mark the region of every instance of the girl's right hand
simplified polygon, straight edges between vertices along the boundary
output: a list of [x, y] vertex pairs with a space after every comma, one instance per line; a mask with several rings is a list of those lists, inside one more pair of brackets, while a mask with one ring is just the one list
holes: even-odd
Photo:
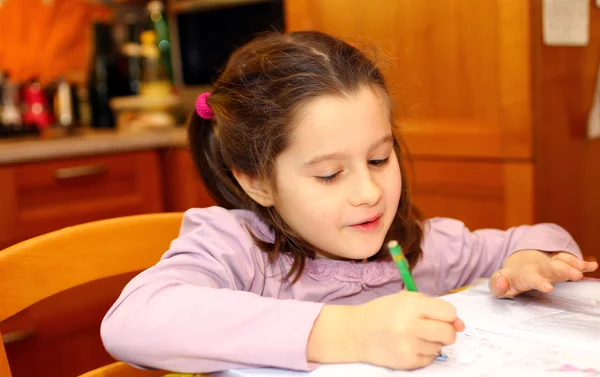
[[351, 318], [355, 345], [358, 359], [362, 362], [391, 368], [408, 370], [420, 368], [430, 364], [441, 350], [442, 346], [453, 344], [456, 338], [456, 333], [464, 330], [465, 325], [457, 316], [456, 310], [453, 305], [441, 299], [429, 297], [419, 293], [403, 291], [399, 293], [381, 297], [361, 305], [353, 307]]

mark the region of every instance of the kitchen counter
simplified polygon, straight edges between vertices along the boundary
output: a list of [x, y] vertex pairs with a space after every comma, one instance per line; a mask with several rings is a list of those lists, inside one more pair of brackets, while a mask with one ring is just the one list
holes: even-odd
[[85, 130], [69, 136], [59, 135], [32, 138], [10, 139], [0, 139], [0, 165], [73, 157], [134, 151], [160, 148], [183, 147], [187, 145], [187, 137], [185, 128], [179, 127], [168, 130], [136, 132], [122, 132], [107, 130]]

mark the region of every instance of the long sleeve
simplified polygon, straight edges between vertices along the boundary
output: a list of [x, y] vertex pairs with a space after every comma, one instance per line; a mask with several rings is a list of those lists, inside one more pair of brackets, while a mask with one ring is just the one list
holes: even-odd
[[280, 273], [267, 264], [263, 253], [257, 250], [244, 224], [229, 211], [214, 207], [209, 209], [195, 209], [185, 215], [181, 233], [157, 264], [134, 278], [125, 288], [102, 322], [101, 335], [106, 349], [115, 358], [136, 366], [180, 372], [206, 372], [243, 367], [270, 366], [302, 370], [310, 369], [306, 359], [306, 346], [311, 329], [323, 304], [261, 296], [261, 291], [274, 289], [265, 286], [265, 275]]
[[469, 284], [478, 277], [489, 277], [497, 270], [501, 268], [505, 259], [513, 253], [522, 250], [531, 249], [549, 252], [565, 251], [581, 257], [581, 251], [571, 235], [558, 225], [546, 223], [513, 227], [506, 230], [490, 229], [483, 229], [471, 231], [461, 221], [445, 218], [433, 218], [426, 224], [423, 250], [429, 265], [435, 263], [439, 275], [437, 292], [445, 292]]

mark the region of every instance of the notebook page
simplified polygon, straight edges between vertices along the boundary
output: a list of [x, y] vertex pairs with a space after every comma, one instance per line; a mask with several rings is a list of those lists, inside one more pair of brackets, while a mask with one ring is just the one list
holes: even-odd
[[[564, 300], [555, 300], [545, 299], [545, 304], [541, 305], [540, 300], [523, 298], [513, 299], [498, 299], [492, 296], [486, 284], [477, 284], [473, 288], [442, 298], [454, 304], [457, 309], [459, 317], [469, 326], [489, 332], [540, 342], [545, 344], [579, 349], [587, 352], [591, 347], [600, 351], [600, 316], [583, 314], [569, 311], [572, 307], [571, 303]], [[600, 283], [595, 283], [598, 288], [600, 290]], [[551, 301], [553, 305], [547, 305]]]
[[519, 300], [578, 313], [591, 315], [600, 316], [600, 281], [594, 280], [584, 280], [577, 282], [564, 282], [555, 284], [553, 292], [549, 293], [544, 293], [537, 291], [531, 291], [525, 293], [515, 298]]
[[[600, 375], [600, 354], [596, 354], [568, 348], [551, 346], [542, 343], [529, 341], [501, 335], [479, 331], [479, 345], [476, 349], [478, 353], [472, 355], [473, 345], [461, 342], [465, 339], [459, 336], [456, 344], [446, 349], [450, 357], [445, 361], [436, 361], [425, 368], [413, 371], [396, 371], [363, 364], [351, 364], [323, 365], [309, 373], [272, 369], [251, 369], [226, 372], [228, 373], [215, 375], [221, 377], [372, 377], [434, 377], [438, 376], [451, 377], [491, 377], [524, 376], [530, 377], [545, 376], [562, 376], [577, 377], [590, 377]], [[469, 359], [460, 357], [466, 350], [473, 356]]]
[[366, 376], [373, 377], [381, 377], [396, 376], [398, 372], [366, 364], [330, 364], [328, 365], [321, 365], [311, 372], [301, 372], [268, 368], [246, 369], [234, 370], [210, 375], [217, 377], [307, 377], [362, 377]]
[[[443, 349], [448, 356], [448, 360], [436, 360], [431, 366], [415, 371], [397, 371], [361, 364], [323, 365], [309, 373], [296, 372], [273, 369], [258, 369], [233, 371], [217, 376], [240, 377], [270, 377], [274, 376], [291, 377], [357, 377], [361, 376], [378, 377], [419, 376], [504, 377], [518, 371], [515, 375], [540, 376], [564, 376], [566, 371], [569, 377], [600, 375], [600, 317], [568, 311], [572, 300], [566, 291], [562, 291], [565, 298], [554, 298], [554, 306], [540, 305], [540, 299], [498, 299], [492, 296], [485, 280], [478, 280], [471, 288], [442, 298], [454, 304], [460, 317], [465, 321], [467, 328], [465, 332], [458, 334], [456, 343]], [[584, 286], [585, 290], [596, 290], [600, 283], [595, 282], [595, 286]], [[571, 290], [577, 286], [571, 285], [564, 288]], [[583, 297], [594, 297], [592, 292]]]

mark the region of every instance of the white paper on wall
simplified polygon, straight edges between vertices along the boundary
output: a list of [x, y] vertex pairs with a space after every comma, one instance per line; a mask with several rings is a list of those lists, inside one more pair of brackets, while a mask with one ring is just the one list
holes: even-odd
[[[545, 45], [560, 46], [584, 46], [588, 44], [589, 40], [589, 29], [590, 9], [589, 0], [543, 0], [543, 10], [542, 14], [543, 20], [543, 40]], [[595, 1], [600, 2], [600, 0]]]

